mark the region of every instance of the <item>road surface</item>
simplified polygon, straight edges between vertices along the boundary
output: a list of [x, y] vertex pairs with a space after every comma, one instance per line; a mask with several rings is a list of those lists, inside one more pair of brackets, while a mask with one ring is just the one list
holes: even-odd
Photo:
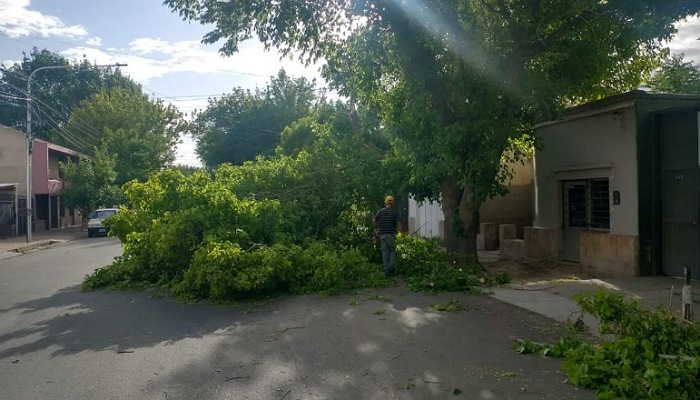
[[[80, 282], [85, 275], [108, 263], [121, 252], [118, 241], [111, 238], [78, 240], [52, 248], [0, 261], [0, 398], [8, 400], [49, 399], [214, 399], [355, 399], [594, 399], [594, 393], [567, 385], [558, 360], [514, 354], [509, 344], [516, 336], [542, 341], [554, 338], [553, 321], [490, 298], [460, 294], [425, 295], [398, 288], [328, 297], [298, 296], [219, 307], [202, 304], [185, 304], [139, 292], [80, 292]], [[455, 298], [468, 305], [467, 311], [449, 313], [432, 311], [429, 305]], [[389, 302], [369, 298], [376, 293], [386, 296]]]

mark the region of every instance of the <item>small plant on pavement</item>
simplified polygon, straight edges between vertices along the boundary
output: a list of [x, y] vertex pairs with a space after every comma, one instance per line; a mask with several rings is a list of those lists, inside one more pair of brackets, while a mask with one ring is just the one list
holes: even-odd
[[431, 305], [431, 308], [436, 311], [445, 311], [449, 312], [454, 311], [462, 311], [466, 309], [466, 308], [459, 300], [455, 299], [451, 299], [445, 303], [438, 303]]

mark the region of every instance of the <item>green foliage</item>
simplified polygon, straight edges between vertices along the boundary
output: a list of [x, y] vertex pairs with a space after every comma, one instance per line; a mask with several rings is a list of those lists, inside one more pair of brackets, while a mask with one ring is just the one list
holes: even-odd
[[687, 62], [683, 61], [684, 55], [675, 55], [663, 61], [660, 68], [651, 76], [647, 83], [651, 90], [655, 92], [666, 93], [689, 94], [700, 94], [700, 66], [691, 61]]
[[[661, 44], [675, 34], [674, 22], [700, 12], [698, 0], [661, 1], [655, 0], [509, 1], [427, 0], [423, 2], [349, 1], [326, 0], [273, 2], [262, 7], [255, 1], [222, 2], [215, 0], [168, 0], [164, 2], [184, 19], [213, 26], [203, 39], [205, 43], [221, 43], [221, 51], [229, 56], [238, 50], [240, 42], [255, 36], [267, 46], [277, 47], [286, 55], [298, 51], [306, 62], [325, 58], [324, 76], [345, 95], [376, 114], [384, 127], [396, 137], [397, 156], [411, 167], [412, 192], [421, 198], [442, 199], [448, 221], [457, 210], [458, 231], [446, 233], [446, 244], [451, 252], [459, 250], [475, 253], [476, 226], [471, 218], [485, 199], [503, 193], [510, 173], [500, 165], [505, 153], [519, 156], [515, 142], [530, 136], [534, 122], [555, 116], [560, 107], [634, 89], [655, 67], [666, 51]], [[476, 254], [463, 254], [465, 259]]]
[[396, 243], [397, 258], [396, 263], [396, 268], [399, 273], [404, 276], [410, 289], [418, 291], [457, 291], [468, 290], [475, 286], [485, 282], [485, 276], [478, 266], [460, 266], [448, 263], [445, 252], [436, 239], [426, 239], [410, 235], [398, 235]]
[[72, 118], [64, 129], [77, 137], [84, 136], [85, 126], [90, 126], [91, 136], [84, 141], [84, 147], [75, 149], [90, 154], [93, 146], [103, 146], [109, 154], [115, 155], [116, 184], [121, 185], [133, 179], [144, 181], [152, 174], [174, 160], [174, 147], [187, 125], [181, 120], [182, 114], [173, 106], [164, 104], [161, 100], [153, 101], [138, 88], [116, 88], [111, 90], [101, 90], [82, 102], [72, 113]]
[[[681, 322], [667, 311], [651, 312], [635, 301], [628, 302], [619, 294], [602, 291], [578, 295], [574, 298], [584, 311], [600, 319], [601, 333], [614, 335], [615, 339], [598, 345], [592, 345], [579, 340], [566, 337], [551, 345], [522, 341], [513, 345], [516, 351], [523, 353], [539, 352], [556, 357], [564, 357], [563, 368], [572, 384], [596, 389], [598, 399], [691, 399], [700, 398], [700, 382], [697, 378], [700, 374], [700, 325]], [[672, 356], [676, 359], [662, 359], [661, 354]]]
[[384, 287], [391, 285], [376, 264], [372, 264], [359, 249], [308, 238], [297, 245], [290, 241], [297, 228], [284, 222], [280, 200], [241, 200], [229, 189], [230, 180], [213, 178], [201, 171], [187, 177], [175, 169], [166, 169], [155, 175], [146, 183], [132, 181], [124, 187], [130, 209], [121, 209], [117, 216], [105, 222], [112, 227], [111, 232], [123, 242], [124, 253], [111, 267], [99, 270], [87, 279], [84, 286], [86, 290], [102, 287], [124, 288], [133, 285], [163, 285], [172, 289], [174, 294], [186, 298], [220, 301], [279, 291], [298, 293], [318, 292], [328, 294], [359, 288]]
[[385, 296], [380, 295], [376, 294], [373, 294], [367, 299], [372, 300], [376, 300], [386, 302], [391, 302], [391, 299]]
[[[309, 116], [316, 97], [314, 83], [302, 78], [292, 78], [282, 70], [262, 89], [258, 88], [254, 91], [235, 88], [230, 94], [209, 100], [208, 107], [195, 115], [193, 126], [193, 134], [197, 142], [197, 153], [208, 167], [215, 167], [224, 163], [240, 165], [247, 161], [253, 161], [259, 156], [271, 156], [280, 142], [280, 135], [287, 126], [302, 118]], [[300, 139], [302, 144], [306, 139]]]
[[94, 161], [86, 160], [81, 160], [75, 163], [71, 160], [59, 163], [59, 169], [66, 183], [61, 192], [61, 201], [67, 207], [80, 209], [83, 216], [87, 218], [91, 211], [100, 206], [110, 206], [121, 203], [124, 195], [115, 183], [116, 174], [113, 170], [114, 166], [114, 159], [104, 150], [96, 149]]
[[[75, 135], [66, 134], [63, 127], [71, 118], [71, 112], [79, 103], [105, 88], [109, 90], [117, 87], [130, 88], [139, 88], [138, 84], [125, 75], [117, 68], [98, 67], [87, 60], [82, 60], [78, 63], [73, 63], [58, 53], [34, 47], [28, 54], [24, 52], [21, 62], [10, 65], [0, 65], [0, 84], [7, 84], [2, 91], [19, 98], [26, 98], [27, 80], [31, 73], [41, 67], [50, 66], [65, 66], [69, 68], [41, 70], [32, 77], [31, 94], [36, 101], [33, 107], [37, 117], [31, 131], [35, 137], [46, 140], [77, 150], [82, 143], [90, 141], [88, 127], [84, 125], [82, 130]], [[26, 103], [22, 101], [0, 107], [0, 124], [15, 127], [18, 121], [24, 121], [26, 117]], [[92, 143], [87, 149], [91, 151], [99, 143]]]
[[511, 283], [512, 279], [510, 275], [506, 272], [502, 272], [495, 277], [493, 278], [492, 282], [497, 285], [505, 285]]
[[456, 311], [462, 311], [466, 309], [466, 308], [459, 300], [455, 299], [451, 299], [445, 303], [438, 303], [431, 305], [431, 308], [436, 311], [445, 311], [449, 312]]

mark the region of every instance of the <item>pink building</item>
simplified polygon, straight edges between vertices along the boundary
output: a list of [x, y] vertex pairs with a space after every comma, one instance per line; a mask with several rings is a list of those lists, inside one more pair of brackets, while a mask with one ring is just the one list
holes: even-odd
[[[46, 141], [34, 139], [33, 143], [32, 162], [33, 232], [42, 231], [81, 224], [76, 211], [65, 207], [61, 204], [60, 191], [64, 185], [59, 172], [59, 162], [64, 162], [70, 159], [77, 161], [81, 159], [91, 159], [88, 156], [67, 148]], [[8, 127], [0, 126], [0, 237], [26, 234], [26, 137], [24, 133]]]

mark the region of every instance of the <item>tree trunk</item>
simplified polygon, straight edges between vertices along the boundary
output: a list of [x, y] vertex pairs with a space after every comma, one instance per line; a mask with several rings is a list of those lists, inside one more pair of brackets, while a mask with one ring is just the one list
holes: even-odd
[[480, 204], [475, 201], [471, 187], [462, 189], [455, 178], [447, 178], [441, 184], [442, 206], [445, 218], [445, 244], [448, 255], [455, 261], [462, 265], [478, 263], [478, 258], [476, 241], [479, 228], [479, 210]]

